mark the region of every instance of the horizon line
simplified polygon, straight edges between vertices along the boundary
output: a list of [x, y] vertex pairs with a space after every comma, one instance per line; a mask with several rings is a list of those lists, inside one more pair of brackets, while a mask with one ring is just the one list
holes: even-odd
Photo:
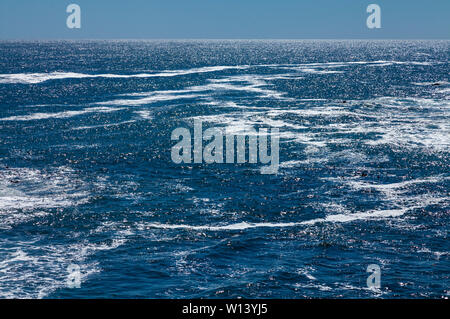
[[10, 38], [0, 39], [0, 42], [9, 41], [170, 41], [203, 41], [207, 40], [212, 41], [284, 41], [303, 41], [307, 40], [322, 41], [378, 41], [399, 40], [406, 41], [406, 40], [413, 41], [450, 41], [450, 38]]

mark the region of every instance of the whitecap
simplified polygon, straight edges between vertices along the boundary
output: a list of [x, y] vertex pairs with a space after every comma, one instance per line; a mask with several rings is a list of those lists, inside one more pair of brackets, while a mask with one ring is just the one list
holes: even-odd
[[122, 108], [95, 107], [86, 108], [79, 110], [64, 111], [60, 112], [50, 113], [35, 113], [24, 115], [12, 116], [4, 118], [0, 118], [0, 121], [27, 121], [49, 119], [63, 119], [86, 114], [91, 113], [107, 113], [114, 112], [124, 109]]
[[121, 125], [134, 123], [137, 121], [133, 120], [127, 120], [129, 121], [125, 121], [114, 123], [104, 124], [88, 126], [82, 126], [73, 128], [70, 130], [86, 130], [100, 128], [105, 128], [119, 126]]
[[288, 222], [280, 223], [262, 222], [258, 223], [242, 222], [233, 224], [219, 225], [198, 225], [176, 224], [149, 223], [145, 224], [145, 228], [174, 229], [179, 229], [199, 231], [226, 231], [245, 230], [255, 228], [278, 228], [295, 227], [318, 224], [319, 223], [343, 223], [360, 220], [383, 219], [393, 217], [398, 217], [406, 213], [409, 210], [405, 208], [403, 209], [376, 210], [364, 212], [345, 214], [339, 214], [329, 215], [323, 218], [314, 219], [300, 222]]
[[140, 78], [163, 77], [169, 77], [193, 74], [202, 73], [223, 71], [233, 69], [243, 69], [248, 67], [246, 66], [211, 66], [209, 67], [203, 67], [181, 70], [168, 70], [152, 73], [147, 73], [131, 74], [127, 75], [123, 74], [89, 74], [70, 72], [31, 73], [0, 74], [0, 83], [5, 84], [36, 84], [51, 80], [75, 79], [92, 78]]

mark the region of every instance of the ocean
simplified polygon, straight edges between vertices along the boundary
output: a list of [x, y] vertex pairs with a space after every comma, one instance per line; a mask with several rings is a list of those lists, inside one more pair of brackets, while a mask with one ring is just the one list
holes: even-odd
[[[449, 298], [450, 264], [448, 232], [450, 220], [450, 41], [179, 40], [125, 41], [2, 41], [0, 45], [0, 298]], [[261, 174], [262, 163], [173, 163], [171, 133], [180, 126], [192, 130], [194, 120], [201, 120], [204, 127], [228, 128], [237, 134], [248, 128], [276, 128], [279, 132], [279, 168], [275, 174]], [[378, 265], [379, 287], [368, 286], [368, 265]]]

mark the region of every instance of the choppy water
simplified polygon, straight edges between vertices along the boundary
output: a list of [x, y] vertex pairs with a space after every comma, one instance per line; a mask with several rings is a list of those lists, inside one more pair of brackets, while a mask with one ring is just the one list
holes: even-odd
[[[450, 218], [450, 124], [449, 41], [143, 41], [104, 42], [1, 42], [0, 52], [0, 296], [21, 298], [112, 297], [136, 298], [239, 297], [295, 298], [308, 297], [435, 297], [449, 297], [450, 267], [448, 234]], [[280, 129], [280, 169], [277, 175], [261, 175], [259, 164], [173, 164], [170, 157], [171, 133], [175, 127], [191, 127], [194, 119], [203, 119], [205, 126], [230, 127], [237, 132], [245, 128], [263, 125]], [[377, 263], [381, 268], [381, 290], [368, 290], [366, 266]], [[67, 288], [68, 266], [73, 264], [81, 266], [81, 288]]]

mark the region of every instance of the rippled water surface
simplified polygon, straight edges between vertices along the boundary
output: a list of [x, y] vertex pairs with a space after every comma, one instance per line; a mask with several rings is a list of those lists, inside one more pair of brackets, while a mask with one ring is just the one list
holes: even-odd
[[[450, 88], [450, 41], [105, 41], [101, 42], [0, 42], [0, 297], [39, 298], [121, 297], [126, 298], [260, 298], [346, 297], [350, 298], [449, 297], [450, 267], [448, 232], [450, 219]], [[248, 128], [273, 127], [280, 129], [280, 167], [277, 175], [263, 175], [258, 164], [174, 164], [171, 160], [171, 131], [178, 127], [192, 128], [194, 119], [202, 119], [204, 127], [226, 127], [238, 133]], [[367, 290], [367, 265], [376, 264], [381, 267], [381, 289]], [[67, 288], [68, 265], [80, 266], [81, 288]]]

